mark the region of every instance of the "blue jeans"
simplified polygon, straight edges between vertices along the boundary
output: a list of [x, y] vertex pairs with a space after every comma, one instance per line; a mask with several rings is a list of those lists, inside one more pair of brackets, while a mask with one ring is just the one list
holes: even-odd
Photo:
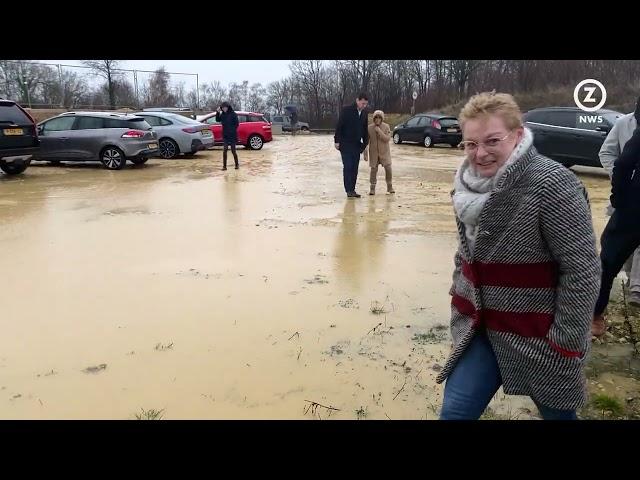
[[351, 193], [355, 192], [357, 180], [359, 162], [361, 153], [359, 147], [345, 145], [341, 147], [340, 151], [343, 164], [343, 176], [344, 186], [346, 193]]
[[[482, 414], [502, 383], [501, 377], [497, 361], [489, 340], [484, 332], [479, 332], [472, 340], [446, 381], [443, 403], [440, 420], [477, 420]], [[577, 420], [576, 410], [560, 410], [544, 406], [532, 398], [544, 420]]]

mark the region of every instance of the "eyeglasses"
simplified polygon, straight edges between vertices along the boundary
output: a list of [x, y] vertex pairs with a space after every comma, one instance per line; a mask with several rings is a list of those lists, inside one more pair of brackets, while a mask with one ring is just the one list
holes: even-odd
[[487, 151], [491, 151], [496, 149], [502, 141], [506, 140], [514, 131], [510, 131], [507, 135], [502, 138], [491, 138], [485, 142], [465, 141], [461, 142], [461, 144], [467, 151], [474, 152], [478, 149], [479, 146], [483, 146]]

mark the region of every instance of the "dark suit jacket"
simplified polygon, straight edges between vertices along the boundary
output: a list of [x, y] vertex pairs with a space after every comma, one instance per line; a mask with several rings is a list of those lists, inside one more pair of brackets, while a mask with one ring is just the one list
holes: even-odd
[[366, 109], [361, 112], [359, 117], [357, 107], [354, 101], [353, 104], [343, 107], [336, 128], [334, 139], [335, 143], [340, 143], [340, 150], [346, 149], [358, 149], [361, 153], [365, 149], [369, 142], [368, 125], [368, 118]]

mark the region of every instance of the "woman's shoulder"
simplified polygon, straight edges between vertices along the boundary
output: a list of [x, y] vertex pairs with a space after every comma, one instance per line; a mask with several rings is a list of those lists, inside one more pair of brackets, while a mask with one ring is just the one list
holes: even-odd
[[527, 169], [529, 181], [538, 187], [555, 187], [559, 186], [564, 189], [569, 188], [582, 188], [582, 184], [574, 172], [558, 162], [540, 154], [536, 151], [531, 161], [530, 168]]

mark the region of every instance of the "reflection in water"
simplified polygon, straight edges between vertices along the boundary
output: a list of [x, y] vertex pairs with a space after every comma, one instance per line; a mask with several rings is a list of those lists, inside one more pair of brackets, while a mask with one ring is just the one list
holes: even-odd
[[366, 220], [366, 231], [365, 235], [368, 255], [367, 256], [369, 266], [372, 274], [377, 274], [380, 270], [381, 266], [384, 262], [383, 254], [385, 249], [386, 241], [386, 235], [389, 229], [389, 218], [390, 210], [393, 199], [389, 194], [385, 196], [377, 196], [370, 198], [368, 208], [368, 214]]
[[356, 200], [346, 200], [344, 205], [341, 226], [337, 238], [335, 250], [336, 266], [338, 273], [338, 277], [356, 292], [360, 291], [363, 283], [370, 283], [369, 281], [363, 282], [362, 274], [371, 275], [378, 274], [384, 262], [383, 256], [387, 233], [389, 228], [389, 211], [393, 200], [391, 196], [368, 198], [367, 213], [358, 215], [357, 204], [363, 205]]
[[241, 186], [236, 176], [225, 175], [224, 179], [223, 200], [222, 205], [229, 224], [238, 224], [240, 219], [241, 213], [240, 193], [239, 190]]

